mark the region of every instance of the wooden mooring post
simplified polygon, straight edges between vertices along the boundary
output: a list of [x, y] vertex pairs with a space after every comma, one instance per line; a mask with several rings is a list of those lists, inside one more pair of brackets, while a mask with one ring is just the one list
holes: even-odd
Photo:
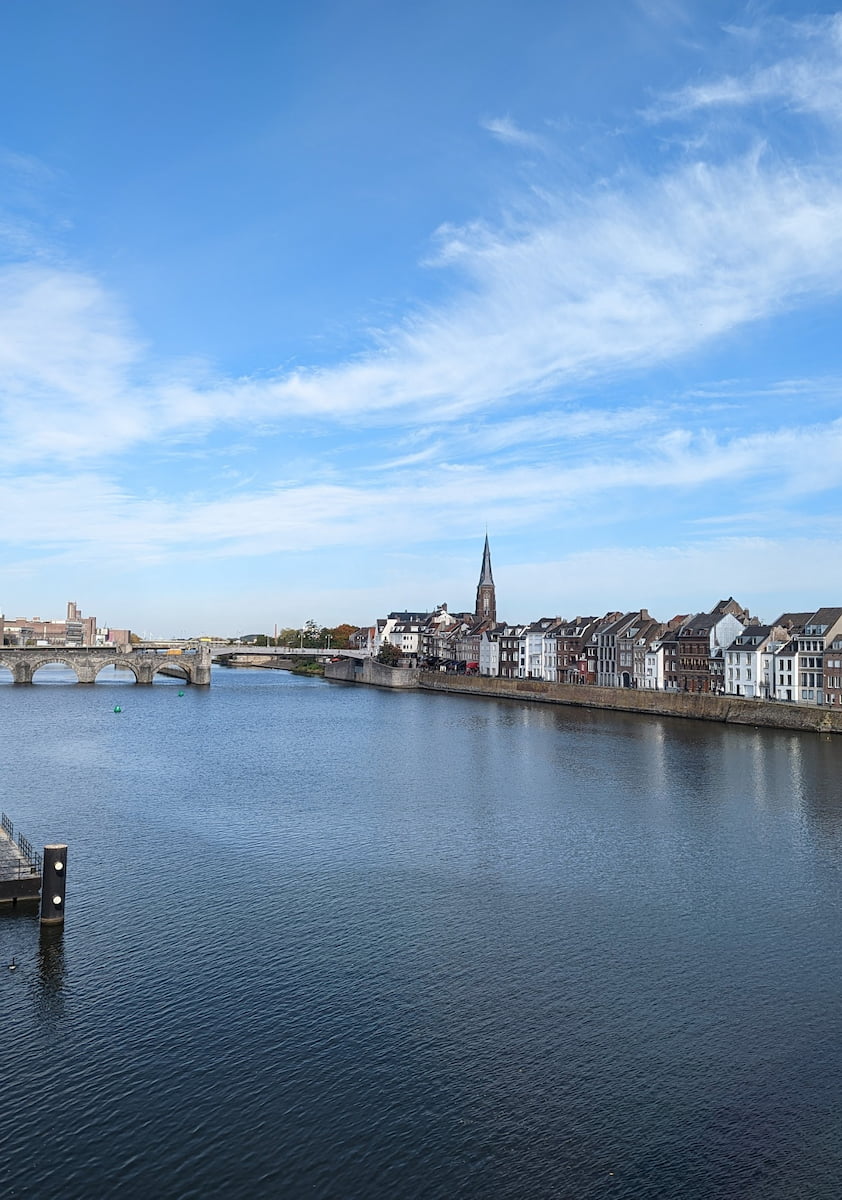
[[60, 844], [44, 846], [43, 859], [41, 897], [41, 925], [58, 925], [63, 923], [65, 918], [66, 869], [67, 865], [67, 845]]

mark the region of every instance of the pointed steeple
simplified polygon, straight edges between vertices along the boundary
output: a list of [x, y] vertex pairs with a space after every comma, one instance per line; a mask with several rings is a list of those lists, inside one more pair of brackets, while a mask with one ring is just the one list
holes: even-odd
[[489, 543], [487, 534], [486, 533], [483, 555], [479, 586], [486, 585], [494, 585], [492, 573]]
[[495, 587], [492, 572], [490, 551], [488, 537], [486, 533], [480, 577], [477, 589], [475, 615], [477, 620], [489, 620], [496, 623], [496, 602]]

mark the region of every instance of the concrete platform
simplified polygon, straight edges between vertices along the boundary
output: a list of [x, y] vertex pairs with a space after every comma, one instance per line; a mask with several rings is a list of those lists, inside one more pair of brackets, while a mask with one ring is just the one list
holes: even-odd
[[31, 859], [24, 854], [5, 826], [5, 822], [0, 828], [0, 903], [15, 903], [19, 900], [30, 899], [37, 899], [40, 894], [42, 879], [41, 871], [37, 859]]

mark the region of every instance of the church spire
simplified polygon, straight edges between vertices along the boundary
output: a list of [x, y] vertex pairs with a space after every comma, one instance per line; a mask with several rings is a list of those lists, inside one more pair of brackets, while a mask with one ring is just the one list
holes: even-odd
[[488, 537], [486, 533], [479, 584], [477, 588], [475, 616], [478, 621], [487, 621], [496, 622], [496, 602], [495, 587], [492, 572], [490, 551]]

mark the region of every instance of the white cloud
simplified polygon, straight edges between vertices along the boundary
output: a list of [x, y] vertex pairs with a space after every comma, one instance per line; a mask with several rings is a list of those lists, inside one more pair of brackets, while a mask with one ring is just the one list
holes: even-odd
[[[774, 101], [799, 113], [820, 115], [835, 121], [842, 119], [842, 13], [824, 17], [814, 17], [795, 23], [775, 22], [775, 27], [785, 29], [788, 41], [799, 40], [804, 48], [800, 54], [786, 56], [766, 66], [759, 66], [742, 75], [728, 75], [685, 87], [660, 99], [649, 112], [651, 118], [682, 117], [707, 109], [744, 107]], [[762, 39], [755, 35], [755, 53], [766, 48]]]
[[90, 277], [44, 266], [7, 268], [0, 275], [0, 461], [70, 460], [120, 451], [135, 444], [188, 433], [193, 439], [219, 424], [248, 425], [293, 415], [358, 425], [387, 420], [409, 423], [449, 420], [501, 404], [529, 404], [557, 389], [668, 361], [749, 322], [798, 304], [803, 296], [837, 292], [842, 286], [842, 183], [829, 174], [787, 168], [752, 157], [720, 166], [693, 165], [660, 179], [642, 179], [575, 204], [562, 200], [515, 229], [472, 228], [450, 236], [444, 252], [464, 283], [449, 302], [421, 311], [383, 335], [379, 347], [331, 368], [292, 371], [272, 378], [202, 379], [193, 367], [173, 368], [166, 379], [153, 371], [140, 340], [109, 294]]
[[662, 497], [690, 496], [712, 486], [746, 487], [754, 504], [765, 497], [770, 527], [777, 523], [776, 507], [795, 497], [842, 488], [842, 419], [824, 425], [727, 438], [675, 429], [661, 436], [649, 436], [644, 429], [625, 449], [616, 444], [597, 457], [571, 458], [547, 456], [545, 462], [511, 462], [492, 456], [477, 465], [443, 461], [406, 464], [401, 473], [360, 471], [341, 482], [294, 480], [214, 498], [190, 495], [177, 499], [137, 495], [115, 480], [91, 472], [63, 478], [49, 473], [0, 482], [5, 542], [33, 553], [70, 554], [77, 561], [112, 555], [136, 560], [185, 562], [192, 558], [257, 556], [339, 547], [408, 546], [435, 538], [446, 541], [469, 536], [486, 521], [499, 534], [578, 519], [585, 507], [597, 521], [601, 512], [616, 516], [618, 504], [628, 519]]
[[481, 126], [501, 142], [526, 149], [545, 152], [547, 148], [547, 142], [541, 136], [520, 127], [509, 115], [500, 117], [488, 118], [480, 122]]

